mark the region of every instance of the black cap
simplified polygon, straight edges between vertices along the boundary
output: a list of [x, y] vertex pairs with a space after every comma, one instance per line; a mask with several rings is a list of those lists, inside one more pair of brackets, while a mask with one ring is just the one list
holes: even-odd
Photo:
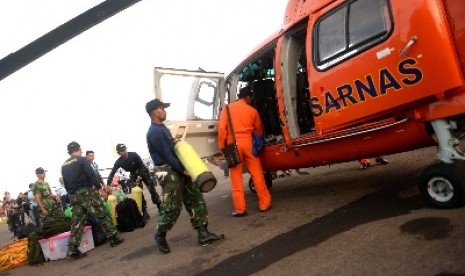
[[80, 145], [76, 142], [74, 141], [70, 143], [69, 143], [67, 147], [68, 153], [70, 154], [80, 149]]
[[44, 174], [46, 172], [42, 167], [38, 167], [35, 171], [35, 174]]
[[243, 98], [247, 96], [252, 96], [253, 94], [251, 90], [251, 87], [250, 86], [246, 86], [246, 87], [241, 88], [239, 94], [238, 93], [238, 98]]
[[170, 106], [170, 103], [164, 103], [158, 99], [154, 99], [146, 103], [146, 104], [145, 108], [147, 113], [149, 114], [154, 110], [160, 107], [162, 107], [166, 108]]
[[118, 144], [117, 143], [116, 148], [117, 153], [120, 153], [126, 150], [127, 148], [125, 144]]

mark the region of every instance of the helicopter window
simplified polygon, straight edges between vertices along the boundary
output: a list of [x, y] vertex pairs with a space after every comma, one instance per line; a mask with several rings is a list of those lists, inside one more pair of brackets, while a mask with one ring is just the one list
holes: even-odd
[[[184, 120], [211, 120], [216, 119], [219, 113], [220, 100], [218, 96], [220, 79], [213, 77], [196, 77], [186, 74], [187, 75], [178, 74], [174, 75], [166, 74], [162, 74], [158, 81], [158, 88], [159, 92], [158, 97], [162, 97], [163, 101], [171, 103], [170, 110], [173, 112], [170, 112], [167, 119], [171, 121]], [[184, 93], [182, 97], [179, 96], [179, 93]]]
[[338, 22], [344, 22], [345, 14], [345, 10], [341, 9], [330, 16], [326, 19], [321, 22], [319, 28], [319, 45], [318, 43], [319, 56], [321, 60], [325, 60], [345, 50], [346, 48], [345, 36], [345, 32], [344, 28], [340, 28]]
[[239, 76], [239, 80], [243, 82], [245, 82], [257, 80], [267, 78], [274, 78], [274, 76], [273, 59], [260, 59], [245, 66], [243, 70], [241, 72]]
[[392, 24], [389, 9], [388, 0], [355, 0], [343, 5], [321, 17], [315, 25], [314, 31], [314, 59], [318, 70], [325, 70], [381, 42], [387, 38], [392, 30]]
[[216, 80], [201, 80], [198, 85], [196, 98], [194, 104], [193, 114], [193, 118], [187, 118], [190, 119], [200, 120], [205, 119], [214, 119], [212, 107], [216, 98], [217, 89], [216, 89], [218, 85]]
[[[273, 43], [264, 48], [264, 49], [241, 66], [235, 73], [238, 77], [237, 82], [234, 86], [230, 86], [228, 89], [233, 89], [232, 93], [239, 91], [242, 87], [251, 86], [254, 98], [253, 103], [258, 112], [264, 127], [265, 142], [268, 144], [273, 143], [280, 140], [282, 136], [281, 126], [279, 116], [278, 105], [276, 95], [275, 80], [274, 59], [276, 43]], [[231, 84], [231, 79], [227, 81]]]

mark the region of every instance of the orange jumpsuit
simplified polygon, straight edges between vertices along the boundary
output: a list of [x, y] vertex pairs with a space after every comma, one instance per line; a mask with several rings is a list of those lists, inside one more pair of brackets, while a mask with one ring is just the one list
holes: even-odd
[[[246, 167], [252, 178], [257, 192], [259, 209], [263, 211], [269, 208], [271, 204], [271, 196], [266, 186], [262, 168], [259, 158], [252, 154], [252, 133], [263, 135], [262, 124], [260, 118], [256, 109], [246, 103], [243, 99], [240, 99], [233, 103], [229, 104], [229, 108], [239, 154], [242, 162], [234, 167], [230, 168], [230, 173], [232, 196], [235, 212], [239, 213], [243, 213], [246, 209], [242, 176], [243, 170], [243, 165]], [[224, 107], [220, 115], [219, 122], [218, 137], [220, 149], [224, 148], [227, 143], [231, 143], [233, 139], [229, 128], [226, 109]]]

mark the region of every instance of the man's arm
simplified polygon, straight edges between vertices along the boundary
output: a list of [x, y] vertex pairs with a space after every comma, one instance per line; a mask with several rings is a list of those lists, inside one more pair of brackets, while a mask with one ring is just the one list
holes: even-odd
[[91, 185], [98, 189], [100, 189], [102, 188], [98, 178], [93, 168], [86, 158], [85, 157], [81, 157], [80, 160], [81, 165], [87, 178]]
[[108, 176], [107, 181], [107, 185], [110, 185], [115, 174], [117, 170], [120, 166], [118, 161], [119, 159], [114, 163], [114, 165], [109, 175]]
[[134, 152], [134, 156], [136, 164], [137, 169], [143, 169], [145, 168], [145, 164], [143, 163], [142, 159], [138, 153]]
[[105, 184], [101, 175], [100, 174], [99, 170], [98, 165], [97, 163], [93, 162], [93, 166], [96, 166], [93, 168], [95, 168], [94, 170], [97, 175], [98, 178], [100, 183], [102, 186], [105, 185]]
[[148, 139], [148, 141], [159, 156], [169, 164], [173, 169], [179, 173], [184, 174], [184, 168], [179, 161], [174, 155], [173, 150], [173, 145], [170, 139], [172, 139], [171, 137], [167, 137], [162, 131], [157, 131], [152, 133]]
[[254, 122], [254, 133], [259, 134], [257, 135], [263, 136], [263, 126], [260, 118], [257, 111], [255, 111]]
[[41, 195], [38, 191], [34, 190], [34, 194], [35, 200], [37, 204], [39, 211], [44, 217], [48, 216], [48, 213], [44, 205], [41, 200]]

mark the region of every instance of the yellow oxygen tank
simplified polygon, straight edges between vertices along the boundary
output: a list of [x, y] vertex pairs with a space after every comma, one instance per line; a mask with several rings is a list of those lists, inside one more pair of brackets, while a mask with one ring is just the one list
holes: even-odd
[[142, 215], [142, 189], [137, 185], [135, 185], [132, 189], [132, 197], [135, 201], [137, 205], [139, 211]]
[[117, 200], [115, 196], [113, 195], [108, 195], [108, 197], [107, 201], [109, 204], [110, 208], [110, 212], [113, 222], [115, 226], [117, 225], [116, 214], [116, 208]]
[[205, 193], [211, 191], [216, 185], [217, 181], [214, 175], [210, 172], [208, 168], [191, 145], [182, 139], [181, 141], [177, 142], [174, 147], [175, 153], [187, 172], [191, 177], [194, 183], [199, 187], [201, 192]]

